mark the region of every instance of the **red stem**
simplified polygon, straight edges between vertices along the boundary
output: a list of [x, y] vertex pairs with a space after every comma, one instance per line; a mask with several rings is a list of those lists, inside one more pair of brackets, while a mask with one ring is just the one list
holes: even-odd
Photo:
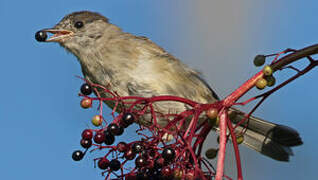
[[219, 127], [220, 129], [219, 150], [218, 155], [217, 166], [217, 170], [215, 180], [221, 180], [223, 179], [224, 169], [224, 164], [226, 148], [226, 138], [227, 140], [226, 133], [227, 127], [228, 113], [228, 109], [224, 109], [221, 111]]
[[242, 180], [243, 179], [242, 172], [241, 162], [240, 157], [239, 150], [237, 142], [236, 136], [234, 132], [234, 129], [231, 122], [229, 118], [227, 120], [227, 124], [229, 129], [232, 140], [233, 145], [236, 159], [237, 172], [238, 180]]

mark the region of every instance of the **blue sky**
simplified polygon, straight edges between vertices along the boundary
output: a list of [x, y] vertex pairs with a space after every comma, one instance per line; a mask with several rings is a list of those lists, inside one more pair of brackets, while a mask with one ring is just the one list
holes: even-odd
[[[2, 101], [0, 105], [0, 136], [2, 140], [2, 147], [0, 151], [0, 178], [13, 180], [22, 179], [104, 179], [100, 175], [100, 170], [93, 168], [93, 156], [88, 156], [81, 162], [72, 162], [71, 153], [80, 147], [79, 143], [81, 131], [86, 128], [91, 117], [96, 113], [95, 109], [82, 110], [79, 105], [80, 99], [77, 95], [81, 82], [75, 75], [81, 75], [80, 67], [74, 56], [68, 53], [56, 44], [47, 44], [39, 43], [34, 40], [34, 33], [40, 29], [53, 26], [66, 14], [79, 10], [87, 10], [96, 11], [110, 18], [111, 22], [120, 26], [125, 31], [148, 37], [188, 64], [202, 72], [207, 80], [223, 98], [259, 69], [252, 66], [252, 58], [259, 53], [272, 53], [289, 48], [301, 48], [318, 42], [316, 13], [318, 2], [314, 1], [301, 2], [296, 0], [286, 1], [267, 1], [263, 3], [251, 1], [237, 2], [233, 0], [228, 2], [178, 0], [174, 1], [164, 0], [156, 1], [138, 0], [120, 1], [116, 0], [98, 1], [69, 0], [41, 1], [28, 1], [0, 0], [1, 36], [1, 77], [2, 85], [0, 89]], [[316, 131], [318, 124], [315, 111], [318, 99], [316, 78], [318, 74], [315, 70], [275, 94], [265, 102], [256, 114], [277, 123], [283, 123], [297, 129], [303, 137], [304, 145], [294, 149], [295, 155], [289, 163], [276, 162], [242, 147], [242, 155], [245, 179], [315, 179], [318, 146], [316, 142], [318, 135]], [[129, 129], [124, 138], [133, 138], [133, 129]], [[287, 71], [279, 76], [283, 79], [292, 72]], [[228, 168], [228, 172], [234, 177], [233, 168]]]

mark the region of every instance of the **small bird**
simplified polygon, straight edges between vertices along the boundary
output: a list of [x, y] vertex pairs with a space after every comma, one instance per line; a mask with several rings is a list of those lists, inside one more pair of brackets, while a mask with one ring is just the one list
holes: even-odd
[[[162, 95], [169, 95], [183, 97], [201, 103], [213, 103], [219, 100], [217, 95], [200, 75], [199, 73], [189, 67], [147, 38], [133, 35], [122, 31], [119, 27], [109, 22], [108, 18], [94, 12], [86, 11], [81, 11], [68, 14], [56, 25], [52, 28], [42, 30], [35, 34], [38, 41], [51, 42], [57, 42], [68, 51], [76, 56], [81, 66], [84, 77], [91, 82], [105, 86], [116, 92], [121, 96], [133, 96], [150, 97]], [[302, 141], [297, 131], [289, 127], [268, 122], [256, 117], [251, 117], [248, 124], [244, 123], [237, 129], [240, 130], [247, 124], [247, 130], [245, 134], [243, 143], [250, 148], [276, 160], [283, 161], [288, 161], [290, 155], [293, 155], [291, 147], [301, 145]], [[179, 113], [189, 109], [186, 105], [176, 102], [158, 102], [154, 104], [155, 110], [162, 113], [174, 112]], [[234, 116], [231, 120], [234, 124], [243, 119], [245, 114], [233, 108]], [[142, 118], [142, 124], [152, 123], [149, 115]], [[107, 100], [106, 104], [113, 109], [114, 102]], [[166, 124], [166, 120], [159, 119], [158, 124], [162, 126]], [[108, 93], [101, 92], [101, 97], [111, 97]], [[47, 39], [46, 33], [54, 34]], [[200, 121], [208, 120], [204, 117], [200, 117]]]

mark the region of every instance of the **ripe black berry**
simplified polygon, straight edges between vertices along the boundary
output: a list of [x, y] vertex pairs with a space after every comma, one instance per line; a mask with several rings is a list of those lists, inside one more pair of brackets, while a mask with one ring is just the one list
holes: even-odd
[[90, 129], [85, 129], [82, 133], [82, 138], [85, 139], [92, 139], [93, 135], [93, 131]]
[[128, 160], [133, 160], [134, 159], [136, 155], [132, 150], [131, 148], [127, 150], [126, 150], [124, 154], [124, 157]]
[[166, 166], [162, 168], [161, 171], [161, 175], [164, 177], [168, 177], [172, 176], [172, 171], [170, 167], [168, 166]]
[[86, 83], [82, 85], [80, 89], [81, 93], [85, 95], [90, 95], [92, 92], [92, 87], [88, 84]]
[[134, 117], [132, 113], [126, 112], [128, 113], [123, 114], [122, 119], [123, 122], [129, 126], [130, 125], [134, 122]]
[[115, 139], [114, 135], [112, 135], [109, 131], [105, 130], [107, 131], [104, 131], [104, 142], [106, 145], [110, 145], [114, 143]]
[[116, 160], [118, 159], [113, 159], [112, 161], [111, 159], [109, 166], [112, 171], [116, 171], [120, 169], [121, 164], [120, 161]]
[[134, 153], [139, 153], [143, 151], [144, 147], [140, 142], [137, 142], [132, 145], [132, 149]]
[[90, 139], [81, 139], [80, 143], [83, 148], [90, 148], [92, 144], [92, 140]]
[[108, 128], [106, 129], [113, 134], [113, 135], [118, 136], [122, 134], [124, 130], [123, 129], [123, 128], [114, 123], [110, 124], [109, 124]]
[[147, 163], [147, 161], [145, 157], [143, 156], [138, 156], [135, 160], [135, 164], [137, 168], [139, 168], [144, 167]]
[[107, 169], [108, 168], [110, 164], [109, 160], [104, 157], [105, 158], [101, 158], [98, 162], [98, 167], [103, 170]]
[[46, 32], [42, 31], [38, 31], [37, 33], [36, 31], [35, 38], [38, 42], [45, 42], [48, 36], [47, 36]]
[[118, 132], [117, 136], [119, 136], [123, 134], [124, 132], [124, 128], [121, 126], [119, 126]]
[[162, 157], [158, 157], [155, 161], [154, 163], [154, 167], [158, 169], [162, 168], [164, 164], [164, 159]]
[[105, 136], [103, 132], [101, 131], [99, 132], [97, 132], [94, 137], [94, 142], [98, 144], [100, 144], [104, 142], [105, 138]]
[[175, 150], [169, 147], [167, 148], [165, 148], [162, 153], [162, 157], [166, 160], [164, 161], [170, 161], [174, 160], [175, 156]]
[[79, 161], [84, 157], [84, 153], [82, 152], [83, 151], [78, 150], [74, 151], [72, 155], [72, 159], [75, 161]]

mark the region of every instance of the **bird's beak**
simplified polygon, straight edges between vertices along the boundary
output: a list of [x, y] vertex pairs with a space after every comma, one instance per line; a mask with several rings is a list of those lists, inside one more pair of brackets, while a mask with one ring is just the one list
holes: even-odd
[[62, 42], [71, 37], [74, 33], [72, 31], [60, 29], [56, 29], [52, 28], [54, 29], [44, 29], [41, 31], [46, 32], [53, 34], [53, 35], [49, 37], [49, 38], [44, 41], [47, 42]]

